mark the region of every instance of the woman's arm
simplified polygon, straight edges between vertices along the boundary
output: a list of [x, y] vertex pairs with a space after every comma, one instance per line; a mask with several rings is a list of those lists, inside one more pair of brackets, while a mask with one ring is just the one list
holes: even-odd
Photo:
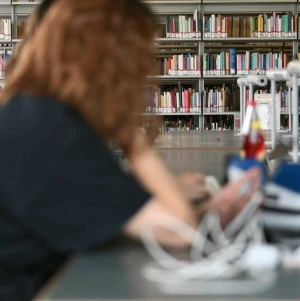
[[142, 149], [142, 152], [135, 152], [128, 158], [131, 164], [131, 168], [133, 173], [146, 189], [153, 195], [156, 200], [168, 208], [173, 215], [190, 224], [196, 226], [197, 222], [198, 222], [195, 214], [193, 214], [192, 208], [189, 203], [183, 188], [179, 183], [175, 176], [170, 172], [155, 151], [149, 147], [147, 147], [142, 136], [138, 136], [136, 143], [136, 149]]
[[[140, 240], [143, 231], [145, 231], [145, 226], [150, 223], [154, 225], [163, 219], [165, 221], [165, 216], [175, 216], [172, 210], [163, 204], [160, 200], [154, 198], [149, 200], [137, 214], [127, 222], [124, 228], [124, 233], [128, 236], [136, 240]], [[156, 226], [154, 230], [156, 240], [165, 247], [178, 248], [188, 247], [189, 243], [177, 235], [173, 232], [165, 228], [160, 226]], [[191, 225], [194, 229], [196, 226], [196, 222], [195, 225]], [[190, 224], [188, 219], [187, 223]], [[193, 217], [190, 218], [193, 219]]]
[[[214, 210], [220, 213], [222, 226], [225, 227], [242, 209], [252, 197], [259, 187], [260, 179], [260, 175], [259, 170], [253, 169], [246, 173], [238, 180], [225, 186], [211, 201], [206, 203], [193, 213], [196, 213], [191, 218], [191, 220], [183, 221], [194, 227], [198, 226], [200, 219], [207, 210]], [[163, 214], [170, 215], [174, 215], [173, 211], [161, 201], [157, 199], [152, 199], [127, 223], [124, 230], [127, 235], [136, 239], [140, 238], [145, 225], [149, 223], [153, 224], [157, 220], [161, 219]], [[188, 242], [179, 237], [169, 230], [162, 227], [156, 227], [155, 235], [157, 239], [162, 245], [176, 248], [189, 246]], [[247, 191], [243, 191], [245, 187], [248, 187]], [[198, 215], [198, 219], [194, 217]]]

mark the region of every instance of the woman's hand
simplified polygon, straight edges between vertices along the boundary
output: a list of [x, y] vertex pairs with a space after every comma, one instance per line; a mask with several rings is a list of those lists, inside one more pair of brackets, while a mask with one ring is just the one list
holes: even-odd
[[245, 206], [250, 200], [256, 191], [259, 189], [261, 177], [260, 176], [260, 171], [256, 168], [245, 173], [241, 178], [234, 182], [228, 184], [212, 199], [212, 203], [209, 205], [210, 209], [216, 209], [220, 214], [222, 227], [226, 227], [234, 218]]
[[204, 202], [210, 199], [211, 195], [210, 194], [206, 188], [205, 183], [205, 177], [203, 174], [195, 172], [187, 172], [180, 174], [177, 178], [180, 186], [183, 191], [184, 194], [188, 201], [189, 201], [194, 205], [200, 205]]

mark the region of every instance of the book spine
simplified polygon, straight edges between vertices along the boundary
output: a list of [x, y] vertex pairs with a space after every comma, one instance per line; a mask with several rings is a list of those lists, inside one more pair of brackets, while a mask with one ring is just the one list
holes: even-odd
[[230, 75], [236, 75], [237, 69], [237, 60], [236, 49], [232, 48], [231, 47], [229, 51], [230, 55]]

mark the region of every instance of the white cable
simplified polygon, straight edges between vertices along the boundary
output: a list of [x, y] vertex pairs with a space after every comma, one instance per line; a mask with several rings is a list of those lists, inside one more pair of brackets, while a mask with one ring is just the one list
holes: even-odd
[[212, 215], [214, 216], [216, 223], [215, 221], [215, 226], [212, 228], [211, 233], [212, 239], [214, 239], [219, 246], [220, 247], [224, 247], [222, 248], [229, 246], [231, 242], [230, 240], [225, 234], [221, 227], [220, 217], [217, 212], [212, 212], [214, 213], [209, 213], [209, 215], [212, 219]]
[[256, 192], [240, 213], [233, 220], [225, 229], [225, 233], [226, 237], [230, 237], [247, 222], [247, 219], [252, 218], [254, 214], [260, 206], [262, 198], [262, 194], [260, 192]]
[[[162, 215], [159, 222], [148, 224], [147, 228], [142, 233], [142, 238], [146, 248], [156, 262], [148, 264], [141, 270], [145, 278], [158, 283], [163, 291], [167, 291], [175, 293], [178, 288], [178, 284], [183, 283], [187, 285], [179, 292], [183, 292], [187, 287], [191, 288], [188, 294], [192, 294], [195, 289], [191, 287], [191, 281], [197, 282], [199, 287], [199, 281], [207, 280], [226, 279], [234, 277], [244, 272], [251, 278], [246, 281], [231, 281], [240, 287], [233, 290], [230, 287], [230, 294], [240, 293], [245, 294], [255, 292], [255, 289], [264, 291], [276, 281], [276, 276], [261, 279], [261, 274], [256, 271], [250, 271], [244, 259], [245, 251], [249, 250], [257, 245], [261, 245], [264, 241], [262, 232], [258, 225], [258, 221], [256, 212], [260, 204], [262, 196], [257, 192], [241, 212], [223, 232], [221, 228], [219, 215], [214, 212], [210, 212], [206, 214], [197, 230], [171, 216]], [[191, 261], [179, 260], [166, 252], [155, 239], [153, 232], [154, 226], [162, 226], [171, 230], [183, 239], [191, 244], [191, 252], [190, 250]], [[228, 285], [222, 287], [223, 284], [214, 281], [223, 293], [228, 289]], [[215, 284], [214, 289], [209, 292], [212, 294], [217, 293]], [[247, 286], [247, 289], [240, 290], [241, 285]], [[203, 291], [209, 291], [207, 285]]]
[[197, 229], [196, 232], [197, 233], [191, 243], [190, 257], [192, 261], [196, 262], [201, 260], [202, 259], [204, 254], [207, 249], [210, 249], [210, 253], [211, 252], [215, 251], [215, 247], [216, 248], [214, 244], [207, 240], [207, 236], [209, 235], [209, 231], [213, 231], [213, 227], [216, 223], [216, 217], [211, 215], [214, 213], [209, 213], [204, 216], [200, 225]]
[[[202, 237], [207, 235], [207, 227], [205, 227], [206, 222], [211, 231], [211, 235], [215, 242], [214, 248], [210, 248], [211, 252], [220, 247], [224, 248], [232, 243], [228, 237], [236, 233], [240, 227], [240, 229], [246, 227], [243, 224], [245, 220], [245, 216], [252, 216], [256, 211], [260, 202], [261, 198], [261, 194], [256, 194], [246, 207], [243, 210], [232, 222], [226, 229], [224, 233], [221, 229], [220, 221], [219, 216], [214, 212], [210, 212], [205, 216], [203, 221], [198, 228], [197, 232], [203, 234], [200, 237], [196, 236], [192, 243], [191, 254], [191, 259], [194, 261], [201, 260], [203, 256], [202, 255], [202, 248], [205, 243], [206, 239]], [[245, 232], [240, 231], [234, 243], [242, 243], [243, 239], [245, 240], [248, 237], [245, 237]], [[261, 233], [261, 231], [253, 231], [253, 233]], [[261, 239], [256, 239], [256, 242], [260, 240]], [[214, 227], [210, 226], [214, 223]], [[260, 237], [262, 235], [256, 234]], [[253, 227], [250, 229], [255, 230]], [[200, 243], [200, 249], [198, 248]], [[253, 224], [250, 223], [249, 226]], [[195, 244], [198, 243], [198, 246]]]
[[[163, 267], [168, 269], [173, 269], [185, 266], [190, 263], [187, 261], [182, 261], [175, 258], [166, 252], [159, 244], [154, 237], [152, 230], [156, 226], [162, 226], [167, 229], [169, 229], [180, 237], [190, 243], [192, 239], [187, 238], [186, 232], [189, 233], [193, 233], [194, 236], [198, 234], [196, 232], [193, 228], [172, 216], [165, 214], [161, 214], [160, 218], [154, 222], [148, 223], [141, 236], [142, 240], [144, 243], [145, 247], [151, 256]], [[185, 234], [182, 233], [184, 230]]]

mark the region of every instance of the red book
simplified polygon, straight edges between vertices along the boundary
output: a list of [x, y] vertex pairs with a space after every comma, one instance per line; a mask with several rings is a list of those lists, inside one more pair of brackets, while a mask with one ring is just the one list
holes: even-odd
[[175, 20], [175, 18], [173, 18], [172, 21], [172, 33], [176, 33]]
[[185, 112], [190, 112], [190, 94], [189, 90], [185, 90], [184, 93], [184, 101], [185, 99], [184, 104]]
[[168, 59], [168, 70], [172, 70], [172, 59], [170, 56]]
[[169, 93], [171, 94], [171, 98], [172, 110], [173, 113], [176, 112], [177, 108], [176, 99], [176, 94], [174, 90], [173, 90]]

